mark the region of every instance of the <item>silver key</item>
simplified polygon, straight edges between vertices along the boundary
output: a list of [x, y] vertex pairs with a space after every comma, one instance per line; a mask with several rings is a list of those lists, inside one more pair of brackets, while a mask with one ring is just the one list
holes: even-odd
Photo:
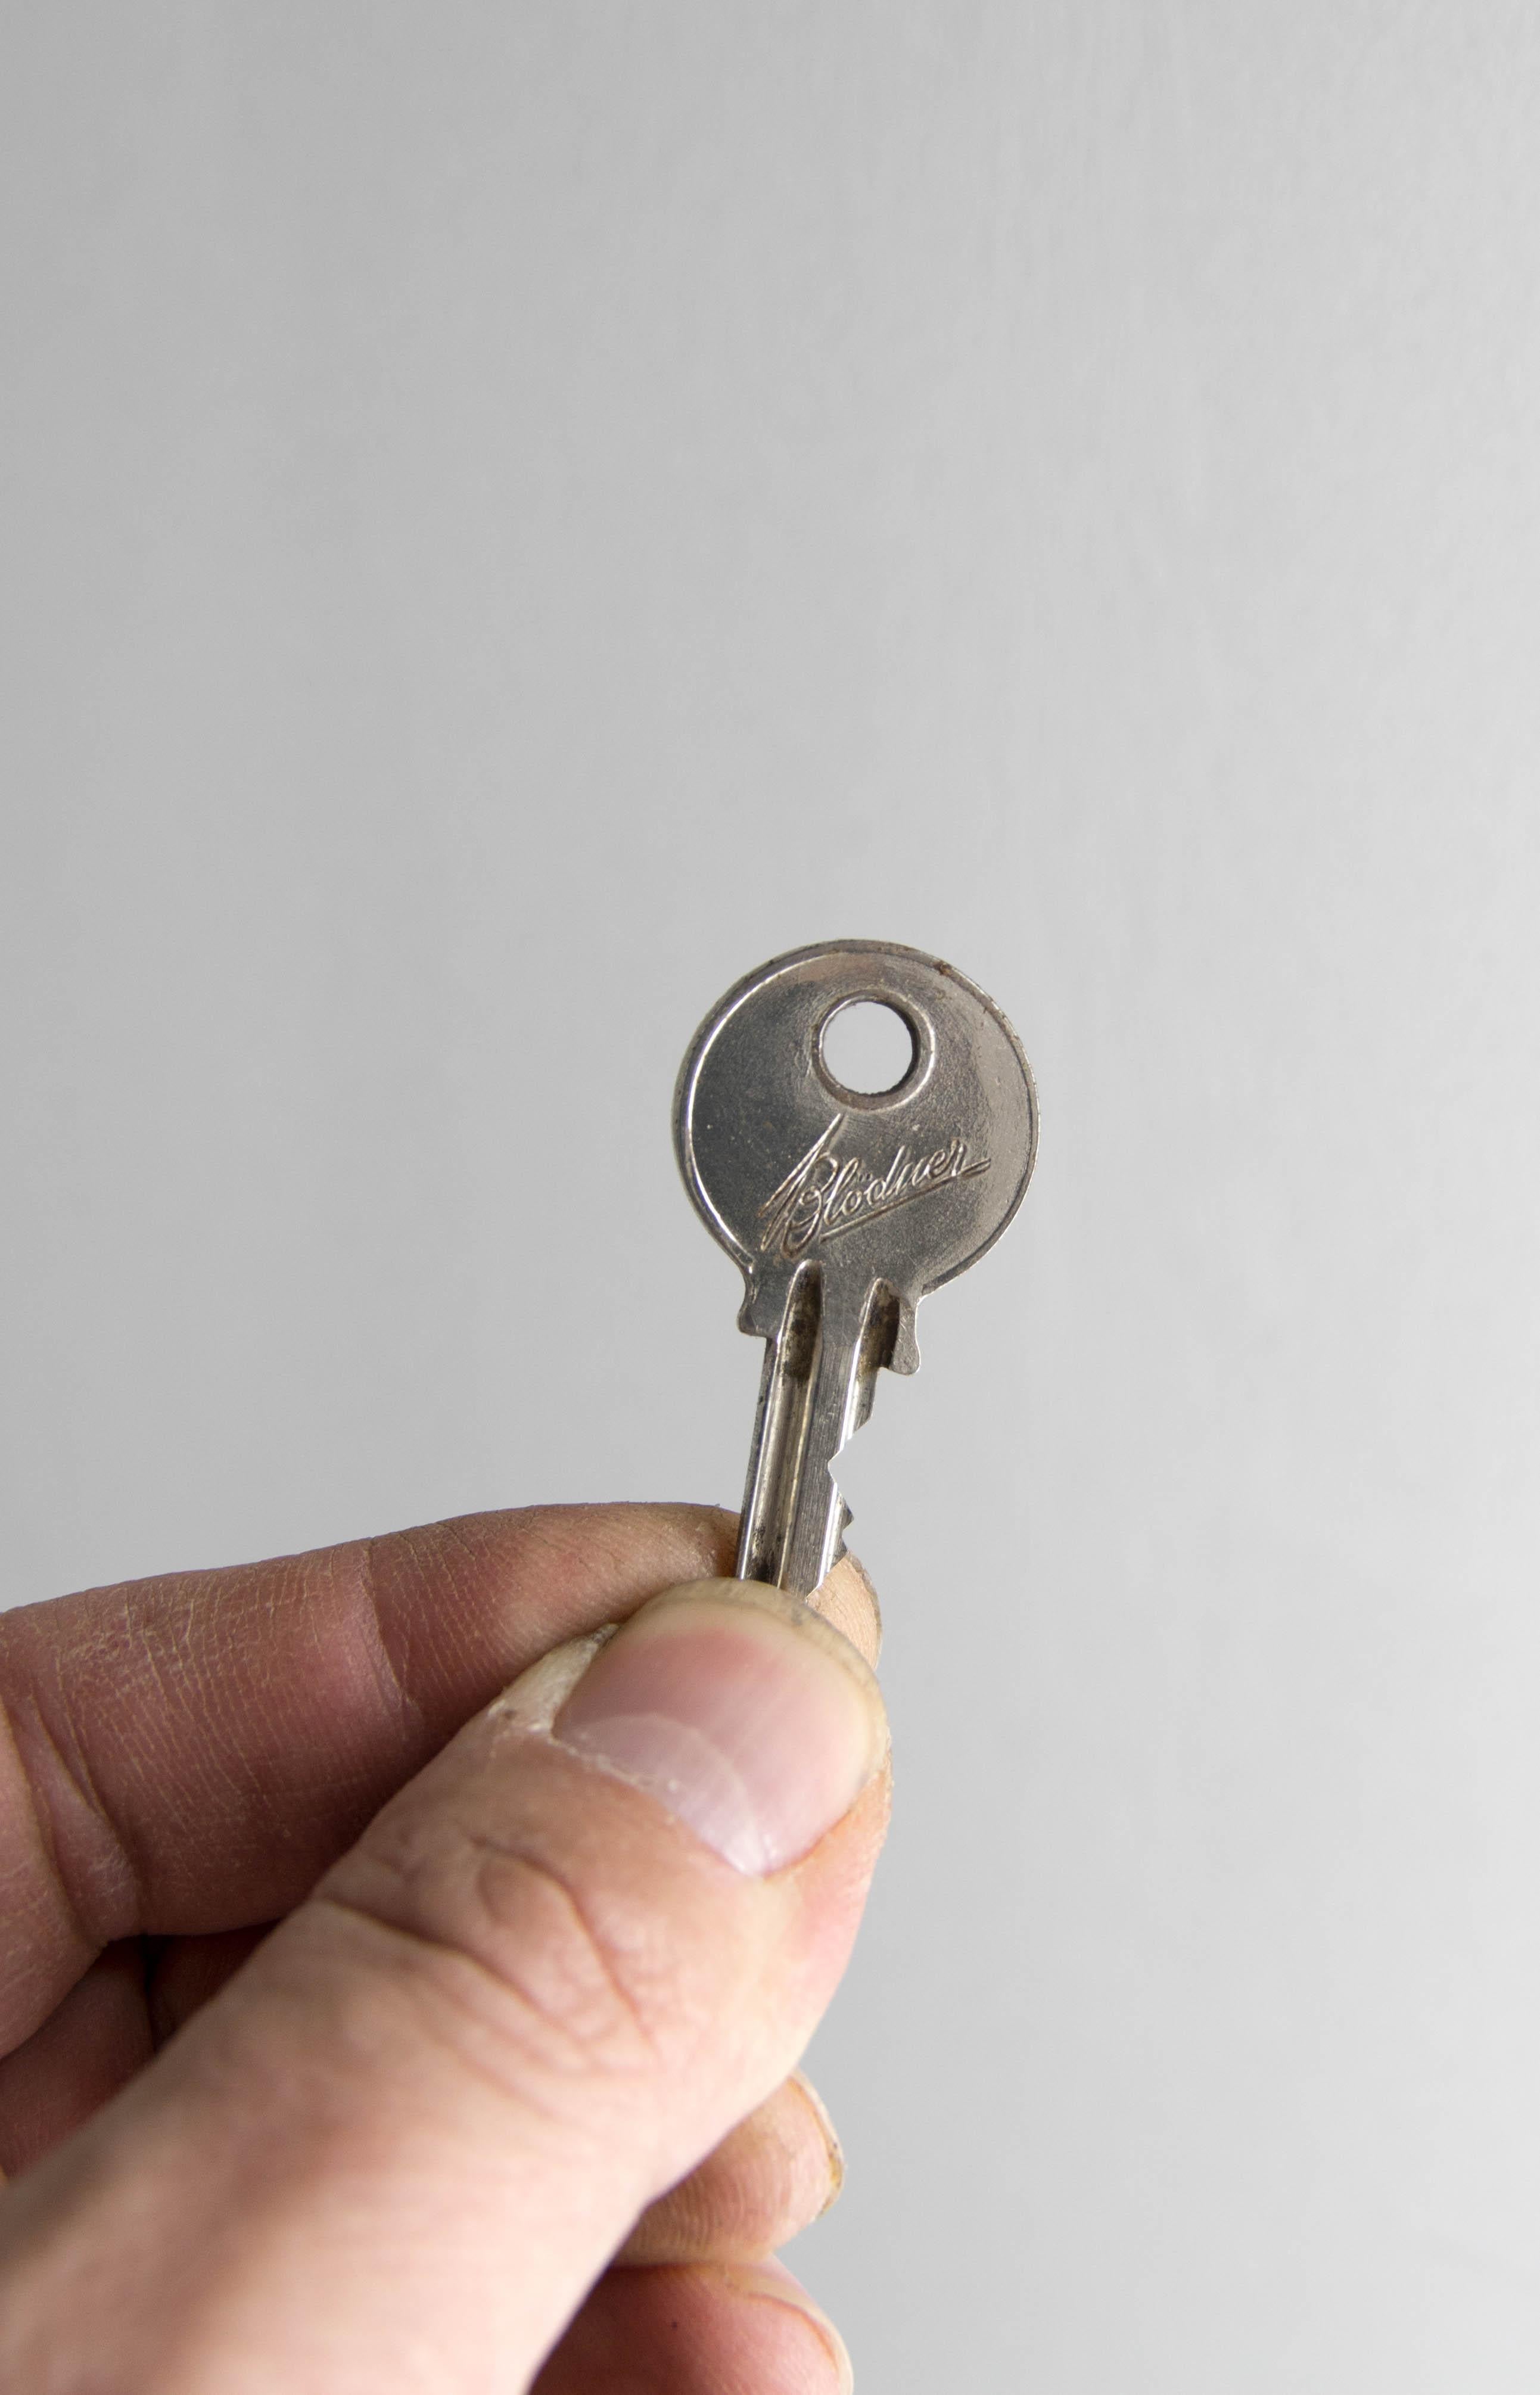
[[[738, 1327], [767, 1341], [743, 1511], [737, 1574], [808, 1595], [840, 1555], [849, 1514], [831, 1475], [834, 1458], [870, 1413], [878, 1369], [910, 1374], [920, 1366], [914, 1317], [921, 1299], [971, 1265], [1005, 1230], [1025, 1195], [1036, 1151], [1037, 1108], [1031, 1072], [1010, 1024], [980, 989], [935, 958], [885, 942], [823, 943], [773, 960], [733, 987], [701, 1025], [684, 1064], [675, 1095], [675, 1143], [686, 1186], [708, 1226], [741, 1266], [747, 1287]], [[890, 1008], [909, 1030], [912, 1060], [896, 1085], [872, 1095], [848, 1089], [835, 1078], [824, 1055], [829, 1028], [842, 1010], [867, 1000]]]

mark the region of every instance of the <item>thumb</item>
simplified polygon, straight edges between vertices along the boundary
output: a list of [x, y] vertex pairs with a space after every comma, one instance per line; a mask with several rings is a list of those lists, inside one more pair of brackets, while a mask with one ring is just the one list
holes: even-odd
[[95, 2388], [106, 2351], [115, 2395], [193, 2395], [199, 2389], [523, 2388], [646, 2203], [680, 2178], [787, 2075], [843, 1970], [886, 1817], [886, 1723], [872, 1675], [851, 1645], [809, 1608], [765, 1587], [712, 1581], [664, 1593], [611, 1635], [575, 1641], [533, 1668], [408, 1784], [229, 1985], [93, 2124], [9, 2192], [0, 2244], [8, 2327], [0, 2333], [0, 2384]]

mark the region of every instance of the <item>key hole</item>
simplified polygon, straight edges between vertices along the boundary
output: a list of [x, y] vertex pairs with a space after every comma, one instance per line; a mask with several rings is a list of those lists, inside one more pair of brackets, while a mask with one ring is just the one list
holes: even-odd
[[820, 1045], [825, 1070], [843, 1089], [858, 1095], [882, 1095], [897, 1090], [914, 1068], [919, 1051], [914, 1030], [902, 1013], [883, 1001], [861, 999], [842, 1005], [825, 1023]]

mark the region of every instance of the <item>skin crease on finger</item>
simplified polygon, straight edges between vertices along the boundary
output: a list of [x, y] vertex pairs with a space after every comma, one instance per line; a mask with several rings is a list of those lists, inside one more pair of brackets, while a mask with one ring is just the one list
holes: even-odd
[[[829, 2201], [837, 2184], [837, 2150], [816, 2100], [794, 2081], [771, 2097], [681, 2184], [651, 2206], [626, 2248], [629, 2258], [653, 2267], [613, 2276], [635, 2281], [626, 2303], [643, 2305], [642, 2287], [690, 2262], [744, 2266], [802, 2225]], [[171, 1938], [161, 1946], [151, 1983], [149, 2012], [159, 2038], [193, 2014], [245, 1956], [259, 1928]], [[819, 1594], [818, 1608], [870, 1657], [874, 1656], [879, 1634], [875, 1605], [859, 1568], [850, 1561], [840, 1566]], [[52, 2031], [51, 2067], [67, 2080], [68, 2002], [35, 2040], [33, 2059], [39, 2064]], [[755, 2285], [752, 2316], [795, 2311], [792, 2297]], [[728, 2300], [722, 2281], [710, 2281], [707, 2295], [692, 2294], [695, 2314], [704, 2322]], [[136, 1980], [125, 1959], [106, 1971], [120, 1999], [136, 1993]], [[96, 2028], [84, 2033], [100, 2064], [100, 2001], [96, 1998]], [[810, 2388], [834, 2384], [821, 2361], [805, 2382]], [[27, 2063], [26, 2048], [0, 2066], [0, 2076]], [[109, 2090], [77, 2090], [85, 2110]], [[125, 2046], [129, 2070], [145, 2057], [142, 2037], [131, 2056]], [[620, 2296], [592, 2299], [611, 2318]], [[728, 2290], [740, 2312], [746, 2290]], [[633, 1603], [650, 1594], [644, 1582], [634, 1588]], [[802, 2365], [785, 2385], [803, 2384]], [[607, 1513], [639, 1514], [647, 1509], [602, 1509]], [[777, 2336], [796, 2336], [774, 2323]], [[84, 1981], [75, 2002], [86, 2003]]]

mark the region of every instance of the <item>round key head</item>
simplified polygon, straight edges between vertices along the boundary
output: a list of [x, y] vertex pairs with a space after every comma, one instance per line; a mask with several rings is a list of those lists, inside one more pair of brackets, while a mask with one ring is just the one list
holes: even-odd
[[[735, 986], [704, 1021], [684, 1061], [675, 1097], [675, 1134], [682, 1172], [699, 1212], [750, 1280], [780, 1278], [803, 1260], [890, 1283], [912, 1303], [964, 1270], [1000, 1237], [1019, 1206], [1033, 1167], [1038, 1112], [1030, 1069], [1011, 1025], [982, 991], [949, 966], [914, 949], [875, 941], [842, 941], [807, 947], [769, 962]], [[880, 1090], [851, 1088], [836, 1072], [848, 1010], [877, 1005], [903, 1026], [893, 1084]]]

